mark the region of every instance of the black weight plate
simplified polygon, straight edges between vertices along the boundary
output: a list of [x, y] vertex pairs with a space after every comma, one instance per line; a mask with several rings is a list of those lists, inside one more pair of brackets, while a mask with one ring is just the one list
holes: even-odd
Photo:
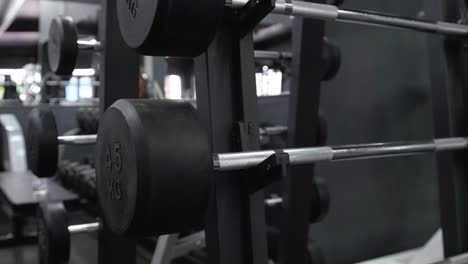
[[54, 116], [51, 110], [43, 108], [42, 109], [36, 108], [29, 113], [26, 137], [27, 153], [28, 164], [33, 173], [39, 177], [50, 177], [54, 175], [57, 169], [58, 149], [58, 141], [57, 139], [58, 135], [57, 128]]
[[50, 67], [53, 72], [59, 75], [70, 76], [75, 68], [78, 52], [78, 47], [77, 43], [78, 35], [76, 27], [71, 17], [58, 16], [52, 20], [49, 31], [48, 54], [48, 58]]
[[322, 58], [324, 66], [324, 71], [322, 75], [322, 80], [324, 81], [328, 81], [334, 78], [338, 72], [341, 66], [341, 51], [339, 47], [334, 43], [327, 38], [324, 38], [324, 43], [323, 47]]
[[312, 188], [312, 200], [310, 212], [309, 216], [309, 221], [312, 223], [317, 223], [321, 221], [328, 214], [330, 206], [330, 197], [328, 187], [324, 179], [316, 176], [314, 179], [314, 184]]
[[188, 229], [201, 222], [205, 214], [211, 181], [211, 173], [213, 161], [207, 134], [200, 124], [195, 108], [189, 103], [160, 100], [119, 100], [109, 108], [101, 119], [96, 148], [97, 193], [104, 220], [113, 232], [132, 237], [137, 237], [173, 233]]
[[48, 203], [43, 203], [39, 204], [37, 213], [38, 219], [37, 228], [38, 226], [38, 243], [40, 264], [60, 264], [67, 263], [69, 259], [70, 245], [70, 236], [68, 230], [68, 222], [65, 209], [62, 203], [58, 202], [50, 202]]
[[120, 28], [123, 38], [129, 47], [136, 49], [141, 54], [157, 56], [193, 57], [198, 55], [205, 51], [214, 37], [223, 13], [225, 0], [155, 0], [149, 1], [135, 0], [117, 1], [117, 12]]

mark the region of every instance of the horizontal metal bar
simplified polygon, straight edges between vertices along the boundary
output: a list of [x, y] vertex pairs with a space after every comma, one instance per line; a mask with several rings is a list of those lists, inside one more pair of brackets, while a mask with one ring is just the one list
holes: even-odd
[[255, 50], [254, 53], [254, 58], [257, 59], [265, 59], [282, 60], [280, 59], [288, 60], [292, 59], [292, 53], [290, 52], [270, 51], [262, 50]]
[[273, 207], [283, 203], [283, 198], [281, 197], [271, 197], [273, 198], [269, 198], [265, 200], [265, 205], [268, 207]]
[[77, 43], [79, 49], [83, 49], [100, 50], [101, 48], [101, 43], [95, 39], [79, 39], [78, 38]]
[[68, 231], [72, 234], [81, 233], [85, 233], [96, 232], [99, 228], [99, 223], [97, 222], [93, 223], [89, 223], [85, 224], [73, 225], [68, 227]]
[[339, 10], [339, 13], [337, 19], [339, 21], [361, 23], [384, 26], [388, 26], [393, 27], [409, 29], [431, 33], [438, 33], [450, 35], [464, 35], [468, 34], [468, 28], [466, 25], [462, 25], [453, 23], [439, 22], [432, 22], [413, 19], [402, 18], [398, 17], [379, 14], [360, 12], [343, 10]]
[[[426, 141], [416, 141], [398, 142], [378, 143], [354, 145], [315, 147], [307, 148], [285, 149], [279, 151], [289, 154], [291, 165], [309, 164], [324, 161], [331, 161], [365, 159], [411, 155], [433, 152], [462, 150], [468, 147], [468, 138], [445, 138]], [[277, 152], [271, 150], [269, 151], [262, 151], [235, 153], [215, 154], [213, 163], [216, 170], [224, 171], [240, 169], [244, 169], [258, 165], [267, 158]]]
[[97, 139], [97, 135], [73, 135], [69, 136], [58, 136], [58, 142], [59, 144], [78, 145], [95, 144]]
[[285, 133], [288, 131], [288, 127], [286, 126], [272, 126], [270, 127], [263, 127], [259, 129], [259, 132], [260, 136], [271, 136], [280, 135]]
[[[404, 18], [391, 15], [374, 13], [375, 12], [367, 12], [347, 10], [343, 10], [333, 5], [321, 4], [301, 1], [281, 0], [276, 0], [275, 7], [272, 13], [316, 19], [328, 21], [338, 21], [354, 23], [361, 23], [373, 25], [394, 27], [414, 30], [422, 32], [435, 33], [451, 35], [464, 35], [468, 34], [468, 26], [454, 23], [427, 21], [410, 18]], [[225, 4], [233, 8], [242, 8], [249, 0], [228, 0]]]
[[[72, 135], [70, 136], [59, 136], [58, 139], [59, 144], [77, 145], [88, 144], [95, 144], [97, 139], [97, 135]], [[273, 127], [268, 127], [260, 128], [259, 132], [261, 136], [268, 136], [279, 135], [283, 133], [287, 132], [287, 127], [283, 126], [271, 126]]]

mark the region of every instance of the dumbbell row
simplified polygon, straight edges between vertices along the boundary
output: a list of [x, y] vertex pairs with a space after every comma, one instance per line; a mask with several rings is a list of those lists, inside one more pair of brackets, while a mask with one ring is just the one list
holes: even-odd
[[[190, 104], [185, 102], [146, 100], [119, 100], [108, 109], [101, 120], [96, 147], [96, 180], [98, 198], [102, 209], [102, 215], [113, 231], [119, 234], [131, 236], [148, 235], [156, 235], [177, 232], [191, 228], [203, 218], [214, 176], [225, 175], [214, 171], [225, 171], [250, 169], [265, 162], [271, 156], [277, 153], [288, 153], [290, 165], [311, 164], [317, 162], [376, 158], [411, 155], [434, 152], [463, 150], [468, 148], [468, 138], [447, 138], [422, 141], [413, 141], [287, 149], [234, 153], [213, 153], [208, 135], [198, 118], [196, 109]], [[164, 211], [169, 222], [157, 218], [152, 212]], [[257, 176], [262, 173], [252, 173], [251, 177]], [[137, 202], [145, 200], [144, 204]]]
[[[285, 0], [276, 0], [274, 8], [272, 12], [278, 14], [304, 17], [329, 21], [336, 21], [371, 24], [372, 25], [389, 26], [427, 32], [437, 33], [449, 35], [464, 35], [468, 34], [468, 27], [464, 25], [444, 22], [432, 22], [398, 17], [380, 14], [346, 10], [340, 9], [333, 5], [321, 4], [301, 1]], [[225, 5], [238, 9], [247, 4], [248, 0], [228, 0]]]

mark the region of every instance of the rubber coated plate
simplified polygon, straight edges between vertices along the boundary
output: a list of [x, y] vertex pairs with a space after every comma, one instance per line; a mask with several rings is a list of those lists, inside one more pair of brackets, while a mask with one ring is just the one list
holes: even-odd
[[52, 71], [57, 74], [67, 76], [71, 75], [75, 67], [78, 53], [77, 38], [77, 30], [72, 18], [59, 16], [52, 20], [49, 31], [48, 54], [49, 65]]
[[340, 68], [341, 64], [341, 53], [340, 49], [337, 45], [326, 38], [324, 38], [324, 42], [322, 56], [323, 61], [325, 70], [322, 75], [322, 80], [324, 81], [328, 81], [334, 78], [338, 72]]
[[130, 47], [135, 49], [141, 54], [157, 56], [192, 57], [199, 55], [207, 49], [214, 36], [221, 18], [223, 16], [224, 0], [138, 0], [127, 0], [125, 1], [117, 1], [117, 13], [121, 32], [125, 41]]
[[36, 108], [31, 111], [28, 118], [28, 123], [26, 136], [27, 144], [27, 156], [29, 168], [31, 169], [34, 174], [40, 177], [50, 177], [54, 175], [57, 169], [58, 149], [58, 143], [57, 138], [58, 134], [55, 119], [53, 113], [48, 109], [42, 109]]
[[312, 194], [312, 201], [310, 211], [309, 219], [310, 223], [318, 223], [322, 221], [329, 212], [330, 204], [330, 198], [328, 186], [324, 179], [315, 176], [314, 180], [314, 184], [312, 189], [313, 193]]
[[206, 132], [201, 126], [193, 106], [189, 103], [160, 100], [119, 100], [109, 108], [101, 119], [96, 148], [97, 193], [104, 220], [113, 232], [132, 237], [137, 237], [166, 234], [183, 231], [199, 225], [205, 216], [211, 181], [210, 175], [213, 161]]
[[65, 209], [62, 203], [58, 202], [42, 203], [38, 206], [38, 211], [37, 215], [38, 219], [37, 223], [38, 231], [38, 243], [40, 264], [59, 264], [68, 263], [70, 248], [70, 236], [68, 230], [68, 222]]

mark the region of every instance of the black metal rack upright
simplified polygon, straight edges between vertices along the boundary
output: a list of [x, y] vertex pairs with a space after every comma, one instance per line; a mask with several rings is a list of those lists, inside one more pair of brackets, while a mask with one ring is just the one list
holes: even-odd
[[[201, 120], [208, 129], [212, 139], [212, 148], [214, 152], [259, 150], [259, 137], [258, 133], [256, 92], [254, 75], [253, 40], [250, 34], [242, 38], [236, 29], [225, 21], [216, 38], [205, 54], [195, 59], [195, 68], [197, 105]], [[217, 264], [266, 263], [267, 259], [267, 251], [264, 206], [264, 195], [262, 191], [251, 194], [243, 192], [241, 177], [229, 177], [239, 172], [217, 173], [214, 177], [215, 187], [212, 193], [206, 225], [206, 236], [209, 259], [209, 263]], [[236, 126], [238, 130], [234, 131]]]
[[[321, 57], [322, 53], [325, 23], [321, 21], [296, 17], [293, 22], [292, 29], [292, 50], [293, 56], [292, 71], [293, 75], [289, 98], [288, 139], [288, 147], [309, 147], [317, 145], [317, 136], [319, 128], [319, 115], [321, 76], [323, 68]], [[279, 252], [283, 259], [281, 263], [307, 263], [307, 246], [309, 238], [309, 216], [313, 198], [319, 201], [321, 197], [314, 196], [312, 190], [314, 183], [314, 164], [290, 167], [290, 177], [286, 177], [283, 181], [283, 195], [288, 204], [283, 206], [284, 210], [283, 215], [280, 248], [284, 252]], [[325, 0], [313, 0], [308, 2], [325, 3]], [[313, 208], [318, 211], [322, 208]]]
[[[431, 83], [433, 99], [434, 133], [435, 138], [446, 137], [466, 137], [468, 121], [466, 112], [468, 101], [467, 85], [468, 71], [466, 66], [467, 58], [465, 50], [465, 39], [430, 35], [428, 41]], [[437, 154], [437, 172], [439, 177], [440, 217], [443, 232], [444, 250], [446, 258], [468, 252], [468, 172], [466, 151], [463, 152], [443, 153]], [[465, 1], [451, 0], [425, 0], [426, 19], [436, 19], [442, 21], [467, 23]]]
[[[121, 35], [116, 14], [116, 8], [117, 2], [114, 0], [102, 0], [101, 11], [99, 25], [99, 36], [102, 44], [102, 48], [100, 68], [100, 85], [99, 89], [100, 107], [101, 113], [117, 100], [124, 98], [138, 98], [138, 91], [140, 64], [140, 56], [126, 45]], [[119, 237], [108, 230], [103, 224], [98, 237], [99, 242], [98, 259], [99, 263], [131, 264], [136, 262], [136, 242]]]
[[[253, 46], [252, 34], [243, 35], [248, 27], [240, 27], [227, 16], [213, 43], [206, 53], [195, 59], [196, 90], [198, 111], [202, 121], [207, 128], [212, 139], [212, 148], [214, 153], [221, 152], [244, 151], [259, 149], [259, 143], [257, 113], [257, 98], [255, 84]], [[217, 264], [268, 263], [265, 220], [264, 195], [263, 191], [248, 192], [248, 184], [243, 179], [253, 172], [230, 172], [216, 173], [214, 178], [215, 186], [211, 198], [209, 211], [207, 215], [206, 230], [209, 263]], [[291, 92], [290, 122], [292, 139], [291, 144], [295, 146], [310, 146], [316, 144], [314, 136], [317, 132], [320, 85], [321, 57], [324, 27], [324, 23], [305, 19], [296, 19], [294, 23], [294, 38], [293, 52], [294, 56], [295, 88]], [[300, 166], [293, 170], [295, 177], [284, 177], [284, 195], [289, 195], [283, 205], [284, 218], [281, 225], [280, 259], [282, 263], [306, 263], [309, 219], [310, 191], [313, 181], [311, 176], [314, 166]], [[264, 8], [268, 9], [268, 1], [263, 1]]]

